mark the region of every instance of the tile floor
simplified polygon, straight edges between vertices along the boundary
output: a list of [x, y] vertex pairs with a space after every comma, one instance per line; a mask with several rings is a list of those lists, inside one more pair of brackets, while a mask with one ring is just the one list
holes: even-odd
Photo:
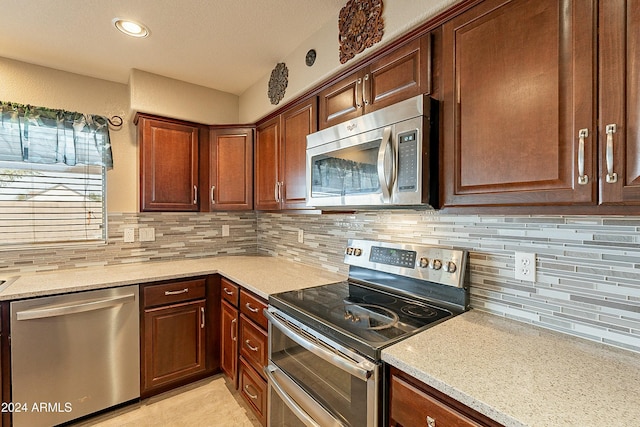
[[141, 401], [73, 424], [69, 427], [150, 427], [165, 426], [178, 427], [183, 426], [196, 427], [223, 426], [246, 427], [260, 427], [261, 425], [237, 391], [236, 392], [221, 374]]

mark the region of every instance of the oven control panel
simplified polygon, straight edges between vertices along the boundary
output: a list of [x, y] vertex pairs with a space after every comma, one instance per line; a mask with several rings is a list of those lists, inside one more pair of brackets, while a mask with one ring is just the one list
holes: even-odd
[[351, 265], [396, 274], [456, 287], [463, 287], [464, 275], [467, 257], [467, 251], [436, 246], [424, 245], [402, 244], [364, 240], [350, 239], [346, 248], [344, 263]]

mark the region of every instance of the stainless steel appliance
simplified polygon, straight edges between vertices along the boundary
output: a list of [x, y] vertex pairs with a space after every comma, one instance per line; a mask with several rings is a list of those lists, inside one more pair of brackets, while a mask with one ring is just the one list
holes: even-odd
[[13, 425], [33, 427], [57, 425], [136, 398], [140, 397], [139, 314], [139, 299], [138, 286], [123, 287], [10, 302]]
[[465, 284], [467, 251], [433, 246], [388, 243], [363, 240], [349, 240], [344, 260], [349, 266], [349, 279], [342, 282], [271, 295], [265, 314], [269, 320], [269, 364], [266, 369], [269, 385], [269, 426], [379, 426], [386, 423], [386, 371], [381, 360], [382, 349], [461, 313], [468, 309], [468, 288]]
[[375, 206], [391, 207], [425, 205], [438, 206], [438, 103], [434, 99], [420, 95], [307, 136], [306, 172], [307, 206], [329, 208]]

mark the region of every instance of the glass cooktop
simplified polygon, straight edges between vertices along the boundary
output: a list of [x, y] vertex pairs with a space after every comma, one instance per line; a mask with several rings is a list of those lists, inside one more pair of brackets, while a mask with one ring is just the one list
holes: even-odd
[[378, 358], [381, 349], [412, 334], [452, 316], [450, 311], [357, 283], [346, 281], [332, 284], [285, 292], [270, 296], [269, 303], [307, 325], [319, 329], [336, 340], [372, 357]]

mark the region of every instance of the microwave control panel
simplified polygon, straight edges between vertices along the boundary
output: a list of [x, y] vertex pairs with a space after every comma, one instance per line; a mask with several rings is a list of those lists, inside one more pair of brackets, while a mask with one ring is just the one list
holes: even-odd
[[398, 191], [403, 192], [412, 192], [417, 190], [418, 180], [418, 159], [419, 155], [418, 150], [418, 129], [398, 134], [397, 140], [398, 142], [398, 168], [397, 179]]

